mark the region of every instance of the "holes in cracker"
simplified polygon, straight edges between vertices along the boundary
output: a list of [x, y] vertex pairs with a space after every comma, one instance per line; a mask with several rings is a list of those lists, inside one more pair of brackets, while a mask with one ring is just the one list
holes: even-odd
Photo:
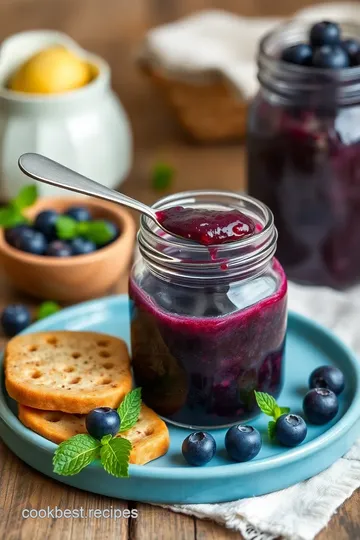
[[51, 336], [47, 338], [46, 341], [49, 344], [55, 346], [58, 344], [58, 340], [55, 336]]
[[77, 384], [81, 381], [81, 377], [76, 377], [70, 381], [70, 384], [73, 385]]
[[144, 434], [145, 436], [149, 436], [153, 434], [154, 433], [154, 429], [155, 428], [149, 427], [144, 430]]
[[31, 345], [28, 350], [30, 351], [28, 352], [36, 352], [38, 350], [38, 346], [34, 345]]
[[99, 347], [105, 347], [109, 346], [109, 341], [105, 340], [100, 340], [96, 342]]
[[103, 358], [109, 358], [111, 356], [109, 352], [105, 350], [101, 350], [99, 353], [99, 356]]
[[114, 366], [114, 364], [110, 362], [107, 362], [103, 364], [103, 367], [108, 370], [113, 368]]
[[100, 382], [101, 385], [106, 385], [111, 383], [112, 381], [113, 380], [109, 377], [106, 377], [100, 380]]
[[34, 379], [37, 379], [41, 377], [42, 375], [42, 373], [38, 370], [37, 370], [33, 372], [31, 376], [33, 380]]
[[66, 373], [71, 373], [76, 369], [72, 366], [69, 366], [65, 368], [64, 371]]
[[54, 423], [58, 422], [62, 419], [63, 415], [62, 413], [58, 412], [50, 412], [45, 415], [45, 419], [49, 422]]
[[81, 357], [81, 353], [77, 352], [73, 352], [71, 356], [72, 356], [73, 359], [77, 359]]

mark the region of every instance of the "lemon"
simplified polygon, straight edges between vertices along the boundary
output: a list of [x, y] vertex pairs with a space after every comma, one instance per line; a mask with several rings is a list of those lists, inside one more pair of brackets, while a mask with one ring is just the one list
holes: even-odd
[[8, 86], [12, 90], [20, 92], [45, 94], [60, 93], [75, 89], [86, 85], [92, 79], [92, 71], [89, 65], [66, 48], [61, 46], [54, 46], [39, 52], [26, 61], [14, 74], [11, 78]]

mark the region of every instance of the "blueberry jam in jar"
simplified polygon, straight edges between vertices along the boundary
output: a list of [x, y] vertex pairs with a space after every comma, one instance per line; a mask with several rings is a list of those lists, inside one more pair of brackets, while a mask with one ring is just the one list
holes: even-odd
[[[349, 39], [360, 39], [360, 27], [349, 23], [340, 25], [341, 40], [337, 46], [312, 50], [312, 60], [307, 58], [299, 66], [311, 33], [309, 23], [305, 21], [293, 21], [278, 28], [262, 39], [258, 58], [260, 89], [251, 107], [249, 115], [247, 144], [248, 158], [249, 194], [264, 202], [273, 212], [279, 235], [277, 255], [289, 278], [304, 283], [330, 286], [340, 290], [360, 281], [360, 55], [356, 58], [345, 57], [338, 47], [348, 47]], [[302, 48], [292, 48], [302, 42]], [[315, 67], [320, 64], [329, 67]]]
[[131, 335], [133, 368], [136, 384], [141, 386], [144, 402], [165, 419], [178, 425], [195, 428], [222, 427], [238, 423], [259, 414], [254, 395], [254, 389], [278, 396], [282, 386], [287, 310], [286, 294], [287, 284], [283, 269], [274, 257], [277, 235], [272, 214], [266, 206], [252, 197], [219, 191], [197, 191], [177, 194], [161, 200], [153, 207], [157, 212], [176, 206], [217, 211], [241, 211], [246, 217], [253, 233], [234, 241], [208, 246], [167, 234], [146, 217], [142, 217], [138, 238], [139, 252], [130, 277], [131, 318]]

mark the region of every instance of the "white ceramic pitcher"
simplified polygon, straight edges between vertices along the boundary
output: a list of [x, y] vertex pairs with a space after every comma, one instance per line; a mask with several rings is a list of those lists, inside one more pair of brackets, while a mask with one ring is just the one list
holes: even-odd
[[[58, 31], [26, 31], [9, 37], [0, 45], [0, 199], [6, 200], [16, 195], [19, 189], [30, 181], [21, 172], [17, 165], [18, 156], [26, 152], [36, 152], [58, 161], [112, 188], [120, 184], [128, 172], [132, 161], [132, 143], [131, 130], [127, 116], [118, 98], [111, 89], [109, 65], [101, 58], [86, 51], [69, 37]], [[98, 76], [86, 86], [65, 93], [49, 95], [20, 93], [6, 89], [6, 83], [11, 73], [33, 54], [52, 45], [63, 45], [97, 68]], [[39, 185], [40, 195], [64, 195], [64, 191], [44, 184]]]

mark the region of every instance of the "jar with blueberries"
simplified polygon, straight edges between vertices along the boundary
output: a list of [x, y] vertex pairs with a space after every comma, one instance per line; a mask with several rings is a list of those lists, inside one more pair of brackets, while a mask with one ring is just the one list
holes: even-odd
[[265, 205], [250, 197], [228, 192], [202, 191], [181, 193], [167, 197], [154, 205], [156, 212], [176, 207], [222, 211], [240, 210], [250, 224], [252, 233], [239, 240], [210, 247], [166, 233], [147, 217], [142, 216], [138, 236], [139, 254], [131, 272], [129, 289], [132, 307], [131, 334], [132, 362], [136, 384], [141, 387], [144, 402], [167, 420], [178, 425], [192, 428], [223, 427], [238, 423], [259, 414], [253, 390], [267, 392], [277, 397], [282, 389], [287, 315], [287, 283], [282, 267], [274, 257], [277, 235], [272, 214]]
[[329, 22], [321, 22], [312, 26], [306, 21], [296, 20], [279, 27], [264, 37], [260, 44], [258, 59], [260, 89], [249, 111], [247, 147], [248, 159], [249, 193], [269, 206], [273, 213], [279, 234], [277, 255], [289, 278], [303, 283], [329, 286], [341, 289], [360, 281], [360, 27], [350, 23], [340, 25]]

